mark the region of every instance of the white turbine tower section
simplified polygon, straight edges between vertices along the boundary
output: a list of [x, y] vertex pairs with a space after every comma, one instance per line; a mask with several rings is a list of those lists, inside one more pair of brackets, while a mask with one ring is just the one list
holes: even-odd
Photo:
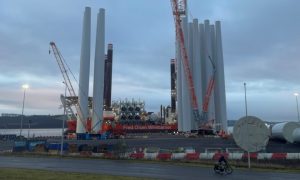
[[216, 119], [220, 119], [218, 120], [221, 124], [221, 129], [227, 132], [227, 115], [226, 102], [225, 83], [224, 68], [223, 55], [222, 44], [221, 29], [221, 25], [220, 21], [216, 21], [215, 25], [216, 37], [216, 72], [215, 76], [216, 80], [216, 85], [215, 89], [218, 89], [218, 103], [215, 105], [219, 108], [216, 109]]
[[[205, 42], [205, 53], [204, 51], [205, 56], [206, 68], [205, 66], [206, 77], [205, 92], [207, 91], [208, 83], [213, 73], [213, 70], [210, 58], [213, 60], [212, 51], [211, 30], [211, 26], [210, 28], [209, 20], [205, 20], [204, 24]], [[208, 118], [207, 120], [215, 119], [214, 116], [214, 107], [213, 102], [214, 97], [212, 92], [209, 103], [207, 117]]]
[[[195, 91], [197, 98], [198, 105], [198, 109], [201, 110], [202, 108], [202, 98], [201, 79], [201, 70], [200, 51], [200, 37], [198, 25], [198, 19], [194, 19], [193, 22], [193, 36], [192, 40], [193, 46], [193, 64], [192, 68], [194, 85], [195, 85]], [[198, 123], [194, 121], [192, 124], [192, 129], [197, 129], [198, 127]]]
[[[220, 104], [219, 91], [220, 91], [219, 88], [218, 81], [217, 83], [216, 77], [214, 77], [215, 79], [213, 94], [213, 98], [211, 101], [211, 102], [213, 105], [215, 111], [214, 116], [215, 121], [214, 122], [214, 127], [216, 131], [219, 131], [221, 128], [221, 122], [219, 117], [216, 116], [220, 114], [219, 109], [220, 107], [219, 102]], [[210, 25], [211, 31], [211, 39], [212, 55], [211, 57], [214, 63], [215, 64], [216, 64], [218, 60], [217, 61], [216, 48], [216, 40], [215, 31], [215, 27], [214, 25]]]
[[183, 122], [182, 105], [182, 69], [182, 63], [180, 49], [180, 44], [177, 39], [176, 44], [176, 87], [177, 105], [177, 119], [178, 131], [181, 132], [183, 131]]
[[[191, 123], [189, 122], [191, 118], [191, 112], [190, 114], [191, 108], [189, 108], [191, 104], [190, 102], [190, 98], [189, 94], [187, 77], [186, 76], [183, 67], [184, 69], [183, 65], [181, 70], [182, 78], [182, 101], [183, 127], [183, 131], [186, 132], [190, 131], [191, 127], [190, 128]], [[182, 18], [182, 24], [184, 36], [184, 44], [187, 50], [188, 50], [188, 27], [187, 18], [186, 16]]]
[[85, 125], [86, 127], [86, 122], [89, 114], [88, 105], [89, 80], [90, 62], [90, 57], [91, 25], [91, 9], [90, 7], [86, 7], [85, 9], [83, 21], [82, 42], [81, 47], [80, 68], [79, 85], [78, 102], [82, 112], [82, 118], [84, 119], [80, 120], [78, 116], [77, 119], [76, 133], [82, 133], [86, 132]]
[[101, 8], [99, 11], [97, 19], [96, 41], [95, 49], [94, 70], [94, 76], [93, 97], [93, 109], [92, 126], [92, 130], [94, 133], [98, 133], [101, 129], [103, 120], [103, 102], [104, 80], [104, 75], [105, 53], [105, 9]]
[[[193, 58], [194, 60], [193, 53], [193, 37], [194, 39], [193, 32], [193, 23], [188, 23], [188, 52], [189, 66], [190, 66], [193, 79], [193, 82], [195, 77], [194, 74], [194, 69]], [[190, 116], [187, 120], [188, 125], [188, 129], [189, 133], [192, 129], [195, 129], [196, 123], [195, 119], [193, 117], [192, 105], [190, 96], [190, 91], [188, 91], [189, 93], [188, 103], [189, 115]], [[195, 92], [196, 90], [196, 85], [194, 84]]]
[[202, 105], [205, 98], [207, 83], [207, 79], [206, 70], [206, 62], [207, 64], [204, 51], [205, 53], [205, 37], [204, 28], [204, 24], [199, 24], [199, 32], [200, 50], [200, 61], [201, 67], [200, 65], [201, 81], [202, 98], [201, 105]]

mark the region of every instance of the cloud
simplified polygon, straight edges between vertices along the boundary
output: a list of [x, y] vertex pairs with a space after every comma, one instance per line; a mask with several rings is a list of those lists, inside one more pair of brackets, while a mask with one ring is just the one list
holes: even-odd
[[[93, 68], [95, 37], [96, 15], [100, 7], [106, 8], [106, 43], [113, 43], [114, 47], [113, 72], [113, 99], [126, 98], [139, 98], [146, 101], [147, 108], [152, 111], [158, 111], [160, 104], [166, 105], [170, 104], [170, 85], [169, 60], [175, 56], [175, 35], [174, 24], [169, 1], [154, 0], [150, 1], [133, 0], [129, 1], [114, 0], [106, 1], [75, 1], [70, 0], [62, 1], [14, 0], [16, 1], [0, 1], [0, 90], [1, 94], [0, 103], [0, 112], [19, 112], [23, 92], [20, 88], [23, 83], [29, 83], [31, 87], [28, 91], [28, 99], [25, 113], [36, 114], [60, 113], [58, 107], [60, 103], [59, 96], [64, 90], [62, 83], [62, 77], [53, 55], [48, 53], [50, 40], [55, 42], [78, 80], [83, 10], [85, 6], [92, 6], [92, 32], [91, 67], [90, 88], [93, 82]], [[244, 104], [243, 83], [246, 82], [249, 96], [249, 112], [265, 118], [277, 120], [284, 119], [295, 120], [295, 103], [292, 93], [300, 89], [298, 83], [300, 76], [297, 68], [300, 64], [299, 58], [300, 30], [299, 1], [290, 0], [282, 1], [267, 0], [263, 1], [256, 0], [246, 1], [233, 0], [229, 1], [209, 0], [200, 1], [196, 0], [189, 0], [189, 19], [199, 18], [199, 22], [209, 19], [212, 23], [217, 20], [222, 20], [222, 30], [228, 113], [228, 119], [237, 119], [244, 114]], [[77, 85], [73, 82], [76, 90]]]

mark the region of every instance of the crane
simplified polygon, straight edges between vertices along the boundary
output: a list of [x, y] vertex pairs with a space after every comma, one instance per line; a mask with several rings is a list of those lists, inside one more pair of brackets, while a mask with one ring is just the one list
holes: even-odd
[[[191, 101], [193, 109], [194, 120], [198, 122], [201, 122], [200, 128], [203, 129], [207, 129], [207, 123], [209, 123], [207, 120], [207, 116], [210, 98], [215, 84], [215, 74], [216, 70], [215, 65], [213, 61], [209, 55], [209, 59], [212, 65], [213, 69], [213, 73], [208, 84], [204, 100], [203, 103], [201, 116], [198, 109], [198, 104], [193, 81], [192, 76], [192, 74], [189, 65], [189, 61], [188, 57], [187, 50], [184, 44], [185, 44], [184, 36], [182, 27], [181, 26], [181, 17], [186, 15], [186, 10], [187, 0], [171, 0], [172, 7], [175, 24], [176, 32], [176, 36], [177, 40], [180, 44], [180, 50], [183, 62], [184, 72], [187, 79], [188, 84], [189, 88]], [[203, 122], [206, 121], [208, 122]]]
[[203, 104], [202, 108], [203, 112], [202, 113], [202, 117], [203, 119], [207, 119], [207, 115], [208, 111], [210, 98], [213, 90], [214, 89], [215, 81], [215, 73], [216, 71], [215, 64], [211, 58], [212, 57], [208, 56], [213, 68], [213, 73], [211, 77], [208, 85], [207, 88]]
[[[59, 67], [64, 79], [64, 82], [70, 95], [71, 96], [76, 97], [76, 94], [73, 87], [69, 77], [68, 72], [65, 66], [63, 57], [60, 52], [55, 43], [54, 42], [50, 42], [50, 45], [52, 49], [54, 55]], [[88, 129], [86, 123], [84, 123], [82, 111], [80, 106], [77, 101], [77, 104], [76, 102], [75, 106], [79, 119], [83, 125], [86, 131], [87, 133], [88, 131]], [[49, 49], [49, 53], [51, 52]]]
[[181, 26], [181, 16], [184, 16], [186, 13], [186, 0], [171, 0], [171, 2], [173, 13], [176, 31], [176, 38], [180, 45], [180, 51], [182, 56], [184, 71], [185, 75], [187, 79], [189, 91], [190, 91], [190, 95], [193, 111], [194, 120], [197, 121], [201, 121], [202, 119], [199, 112], [197, 98], [195, 93], [195, 89], [192, 76], [191, 70], [189, 66], [189, 61], [188, 57], [187, 50], [184, 44], [185, 44], [184, 35], [183, 30]]

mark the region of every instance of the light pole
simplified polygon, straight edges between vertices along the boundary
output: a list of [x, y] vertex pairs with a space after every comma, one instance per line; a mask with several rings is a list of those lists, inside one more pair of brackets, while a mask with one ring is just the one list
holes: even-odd
[[298, 100], [299, 93], [298, 95], [298, 93], [294, 93], [294, 94], [296, 98], [297, 112], [298, 122], [300, 122], [299, 113]]
[[[244, 85], [245, 99], [245, 108], [246, 118], [248, 116], [247, 107], [247, 95], [246, 91], [247, 93], [246, 88], [246, 84], [244, 81]], [[248, 156], [248, 168], [250, 169], [251, 168], [250, 157], [250, 152], [249, 151], [247, 152]], [[247, 135], [248, 133], [248, 124], [247, 126]]]
[[22, 135], [23, 123], [24, 108], [25, 100], [26, 89], [30, 88], [29, 87], [29, 85], [28, 84], [24, 84], [23, 86], [22, 84], [22, 88], [24, 91], [23, 96], [22, 111], [21, 119], [20, 130], [20, 137]]
[[247, 100], [246, 87], [246, 83], [244, 83], [244, 87], [245, 97], [245, 109], [246, 117], [248, 115], [247, 110]]

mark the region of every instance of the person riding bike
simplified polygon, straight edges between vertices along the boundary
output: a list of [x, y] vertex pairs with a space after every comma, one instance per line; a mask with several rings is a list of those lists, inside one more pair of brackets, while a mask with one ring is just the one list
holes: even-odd
[[219, 169], [222, 171], [224, 171], [225, 166], [227, 165], [227, 161], [224, 156], [223, 154], [222, 154], [219, 159], [218, 161]]
[[225, 158], [223, 154], [222, 154], [218, 161], [220, 165], [222, 163], [227, 164], [227, 160]]
[[215, 174], [216, 173], [223, 175], [231, 174], [233, 171], [232, 167], [230, 165], [226, 159], [225, 156], [226, 153], [224, 151], [220, 151], [218, 152], [220, 156], [214, 167]]

